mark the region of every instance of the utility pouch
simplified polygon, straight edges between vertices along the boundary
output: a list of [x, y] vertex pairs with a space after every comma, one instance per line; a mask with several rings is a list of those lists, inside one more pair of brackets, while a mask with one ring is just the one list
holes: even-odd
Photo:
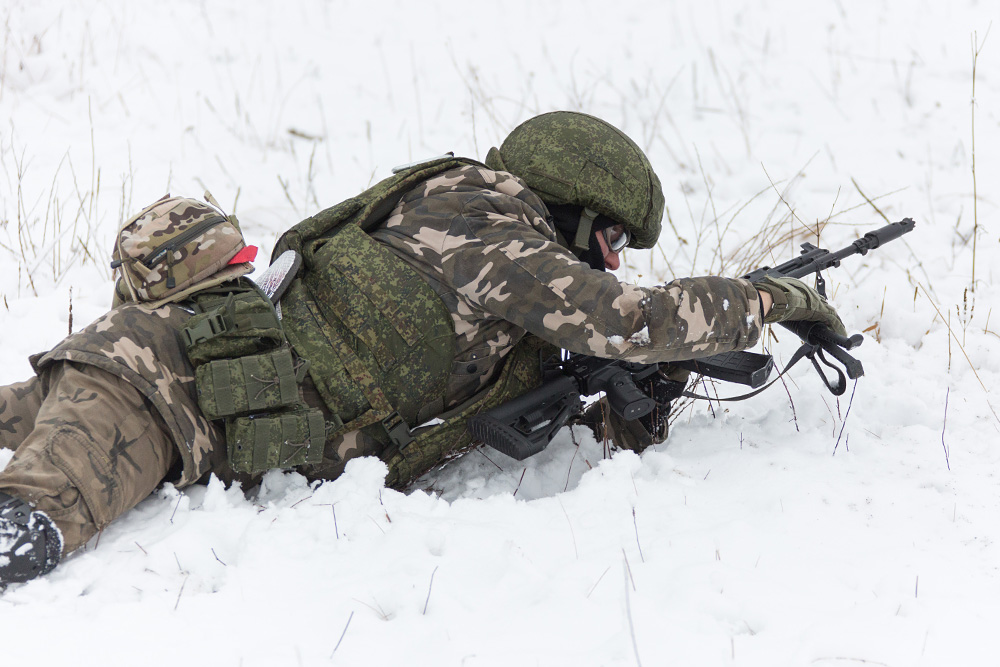
[[196, 384], [200, 409], [210, 420], [272, 410], [295, 405], [298, 401], [298, 375], [291, 349], [286, 346], [270, 352], [233, 358], [215, 359], [196, 366]]
[[255, 474], [274, 468], [287, 468], [307, 464], [317, 464], [322, 461], [325, 442], [325, 424], [322, 412], [317, 409], [304, 409], [293, 411], [235, 418], [227, 420], [226, 432], [229, 464], [235, 472]]
[[181, 300], [198, 291], [244, 275], [252, 270], [250, 262], [256, 254], [256, 247], [246, 245], [235, 216], [223, 214], [210, 194], [206, 192], [207, 203], [187, 198], [166, 196], [142, 210], [123, 225], [116, 238], [111, 266], [119, 276], [115, 288], [113, 307], [129, 302], [149, 303], [154, 307]]
[[215, 359], [253, 355], [279, 347], [285, 343], [280, 322], [269, 299], [255, 288], [229, 292], [224, 296], [212, 295], [206, 298], [195, 298], [202, 312], [192, 317], [182, 331], [190, 360], [196, 366]]

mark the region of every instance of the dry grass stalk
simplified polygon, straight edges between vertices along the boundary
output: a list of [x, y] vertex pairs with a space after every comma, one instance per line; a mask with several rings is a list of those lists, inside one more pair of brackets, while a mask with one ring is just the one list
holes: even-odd
[[966, 359], [969, 366], [984, 392], [987, 396], [986, 403], [997, 422], [1000, 423], [1000, 415], [998, 415], [988, 398], [989, 391], [983, 382], [962, 344], [950, 326], [950, 318], [945, 318], [937, 305], [930, 296], [922, 284], [918, 283], [918, 287], [923, 293], [948, 329], [949, 335], [956, 343]]
[[972, 40], [972, 52], [973, 56], [972, 67], [971, 127], [971, 168], [973, 180], [973, 215], [974, 219], [972, 239], [972, 277], [970, 287], [974, 293], [975, 287], [975, 268], [978, 226], [978, 199], [975, 166], [975, 111], [976, 101], [975, 94], [976, 72], [978, 58], [987, 38], [992, 24], [991, 23], [982, 41], [978, 40], [977, 32], [973, 31]]

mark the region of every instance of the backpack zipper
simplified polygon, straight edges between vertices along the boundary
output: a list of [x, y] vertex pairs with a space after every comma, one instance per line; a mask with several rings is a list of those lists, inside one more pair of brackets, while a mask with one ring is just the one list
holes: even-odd
[[184, 232], [157, 247], [141, 262], [145, 267], [150, 269], [161, 260], [163, 256], [181, 247], [193, 239], [201, 235], [210, 228], [220, 223], [225, 222], [227, 218], [220, 216], [215, 216], [207, 219], [196, 224]]

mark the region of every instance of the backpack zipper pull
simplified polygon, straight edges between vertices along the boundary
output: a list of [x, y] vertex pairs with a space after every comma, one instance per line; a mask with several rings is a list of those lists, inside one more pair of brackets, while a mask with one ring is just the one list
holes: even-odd
[[175, 261], [173, 252], [168, 252], [167, 257], [167, 278], [166, 285], [167, 289], [173, 289], [176, 285], [176, 281], [174, 275], [174, 267]]

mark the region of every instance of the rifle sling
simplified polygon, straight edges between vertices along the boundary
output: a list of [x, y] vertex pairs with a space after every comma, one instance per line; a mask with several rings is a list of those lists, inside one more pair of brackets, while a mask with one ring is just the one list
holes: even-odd
[[[720, 402], [732, 402], [745, 400], [754, 397], [767, 389], [780, 379], [796, 364], [803, 358], [809, 358], [826, 385], [834, 395], [839, 396], [846, 392], [846, 379], [842, 371], [828, 362], [822, 354], [822, 347], [806, 343], [799, 347], [790, 360], [775, 378], [762, 387], [748, 393], [732, 397], [714, 398], [687, 391], [683, 392], [682, 396], [687, 398]], [[820, 368], [816, 358], [817, 353], [824, 364], [835, 370], [838, 375], [838, 381], [836, 385], [832, 385]]]

